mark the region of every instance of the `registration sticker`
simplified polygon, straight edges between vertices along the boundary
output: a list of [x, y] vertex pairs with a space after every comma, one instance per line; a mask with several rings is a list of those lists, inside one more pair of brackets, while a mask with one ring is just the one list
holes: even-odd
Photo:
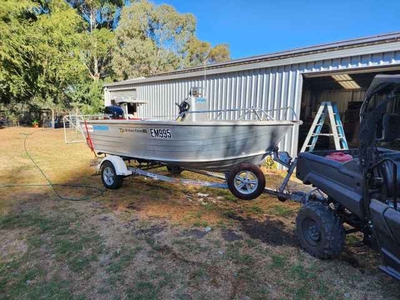
[[197, 99], [196, 97], [195, 103], [206, 103], [206, 101], [207, 103], [206, 98], [198, 97]]
[[110, 128], [106, 125], [94, 125], [93, 128], [93, 130], [100, 131], [108, 131], [109, 129]]
[[172, 137], [172, 135], [170, 129], [160, 128], [152, 128], [151, 127], [150, 132], [151, 137], [156, 138], [171, 139]]

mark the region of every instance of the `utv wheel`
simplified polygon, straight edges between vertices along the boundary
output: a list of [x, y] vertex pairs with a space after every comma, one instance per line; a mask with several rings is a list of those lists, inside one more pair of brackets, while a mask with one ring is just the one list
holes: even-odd
[[328, 206], [318, 202], [309, 202], [301, 208], [296, 219], [296, 231], [301, 247], [313, 256], [322, 259], [329, 259], [338, 256], [341, 252], [344, 245], [345, 237], [345, 231], [341, 221]]
[[181, 167], [177, 166], [167, 165], [167, 169], [169, 172], [170, 173], [174, 175], [178, 175], [182, 173], [183, 171], [183, 169]]
[[265, 177], [263, 173], [259, 167], [255, 165], [248, 163], [243, 163], [237, 165], [233, 167], [228, 176], [227, 181], [229, 189], [233, 195], [240, 199], [245, 200], [251, 200], [255, 199], [260, 196], [263, 192], [265, 188]]
[[116, 172], [114, 165], [110, 162], [109, 161], [105, 161], [102, 165], [101, 170], [101, 176], [103, 184], [107, 189], [110, 189], [115, 190], [120, 188], [122, 184], [123, 180], [123, 176], [117, 175]]

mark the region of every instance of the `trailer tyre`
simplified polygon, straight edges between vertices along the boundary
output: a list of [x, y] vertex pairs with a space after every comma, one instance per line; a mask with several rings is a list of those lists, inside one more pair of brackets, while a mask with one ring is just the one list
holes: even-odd
[[107, 189], [110, 189], [115, 190], [120, 188], [122, 184], [123, 180], [123, 176], [119, 175], [116, 174], [116, 171], [114, 166], [110, 161], [106, 161], [102, 164], [101, 169], [101, 176], [103, 184]]
[[345, 231], [341, 220], [328, 206], [318, 202], [311, 201], [301, 208], [296, 219], [296, 230], [300, 245], [303, 249], [313, 256], [320, 259], [330, 259], [338, 256], [341, 252], [344, 245], [345, 237]]
[[227, 181], [229, 189], [233, 195], [240, 199], [245, 200], [252, 200], [258, 198], [263, 192], [265, 188], [265, 176], [259, 167], [255, 165], [248, 163], [242, 163], [233, 167], [228, 176]]
[[182, 173], [183, 171], [184, 170], [180, 167], [179, 166], [167, 165], [167, 169], [169, 172], [170, 173], [174, 175], [178, 175]]

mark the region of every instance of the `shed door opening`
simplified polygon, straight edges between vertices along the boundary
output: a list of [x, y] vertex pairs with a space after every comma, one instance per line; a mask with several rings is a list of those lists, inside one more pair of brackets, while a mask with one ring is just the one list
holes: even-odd
[[[359, 120], [360, 120], [359, 114], [362, 102], [366, 91], [376, 74], [400, 74], [400, 67], [398, 71], [379, 72], [348, 74], [341, 73], [339, 74], [332, 74], [319, 77], [304, 77], [303, 86], [303, 92], [301, 106], [301, 120], [304, 122], [299, 131], [299, 143], [298, 150], [300, 150], [305, 140], [318, 109], [321, 103], [327, 101], [335, 102], [338, 107], [348, 143], [350, 148], [354, 148], [358, 147]], [[334, 149], [333, 139], [325, 136], [320, 136], [317, 143], [315, 150], [319, 150]], [[391, 109], [395, 111], [400, 111], [400, 96]], [[322, 131], [326, 133], [330, 132], [330, 125], [327, 119]], [[400, 144], [396, 142], [390, 147], [400, 148]]]

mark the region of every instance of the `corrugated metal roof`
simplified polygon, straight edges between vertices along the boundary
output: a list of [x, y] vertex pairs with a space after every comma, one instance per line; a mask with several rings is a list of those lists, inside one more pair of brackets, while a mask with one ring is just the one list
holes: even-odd
[[[400, 41], [400, 32], [394, 32], [396, 33], [391, 33], [379, 35], [336, 42], [307, 47], [293, 49], [291, 50], [256, 56], [249, 57], [240, 59], [236, 59], [225, 62], [211, 64], [206, 66], [202, 66], [184, 69], [166, 73], [162, 73], [144, 78], [136, 78], [109, 84], [104, 85], [105, 87], [120, 86], [149, 80], [156, 81], [157, 79], [164, 80], [168, 79], [168, 76], [174, 76], [182, 74], [200, 72], [206, 72], [210, 70], [232, 67], [251, 64], [258, 64], [263, 62], [290, 59], [301, 56], [337, 51], [347, 49], [363, 47], [367, 46], [398, 42]], [[317, 56], [313, 59], [317, 60]]]

